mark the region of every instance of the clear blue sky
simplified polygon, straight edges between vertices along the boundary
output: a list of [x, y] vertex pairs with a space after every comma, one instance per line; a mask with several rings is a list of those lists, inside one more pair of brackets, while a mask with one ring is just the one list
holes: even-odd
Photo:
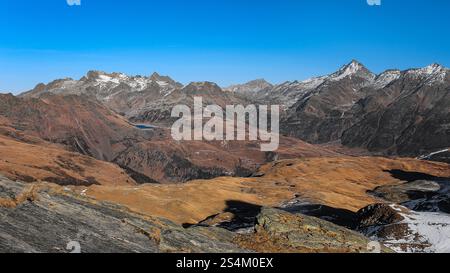
[[0, 91], [11, 91], [16, 92], [30, 89], [40, 82], [47, 82], [56, 78], [67, 77], [79, 78], [91, 69], [146, 75], [155, 71], [166, 74], [183, 83], [204, 80], [214, 81], [222, 85], [243, 82], [256, 78], [264, 78], [275, 83], [287, 80], [299, 80], [331, 72], [352, 59], [358, 59], [376, 73], [388, 68], [404, 68], [424, 66], [434, 62], [450, 67], [450, 0], [382, 0], [382, 6], [369, 6], [365, 0], [172, 0], [157, 1], [147, 0], [81, 0], [81, 6], [68, 6], [65, 0], [0, 0]]

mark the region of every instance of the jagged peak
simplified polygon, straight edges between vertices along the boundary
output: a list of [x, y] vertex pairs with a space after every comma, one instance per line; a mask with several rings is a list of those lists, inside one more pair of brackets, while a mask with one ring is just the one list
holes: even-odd
[[365, 68], [365, 67], [362, 63], [357, 60], [353, 59], [351, 62], [344, 66], [344, 68], [350, 68], [354, 67], [361, 68]]
[[377, 76], [374, 74], [366, 68], [363, 64], [356, 60], [352, 60], [351, 62], [341, 67], [338, 71], [334, 73], [329, 76], [331, 80], [340, 80], [349, 77], [353, 76], [357, 76], [370, 80], [372, 80]]
[[155, 72], [153, 72], [150, 77], [151, 78], [157, 78], [161, 77], [159, 73]]
[[156, 72], [154, 72], [150, 75], [149, 79], [153, 81], [173, 81], [170, 77], [166, 76], [163, 76]]
[[182, 87], [183, 86], [182, 84], [177, 82], [170, 77], [169, 76], [165, 76], [158, 74], [160, 73], [154, 72], [154, 74], [153, 72], [149, 78], [150, 80], [158, 82], [165, 82], [178, 87]]
[[427, 68], [429, 68], [436, 69], [436, 68], [440, 69], [445, 68], [445, 67], [438, 63], [433, 63], [427, 66]]
[[424, 68], [423, 68], [427, 74], [433, 74], [437, 72], [441, 72], [447, 70], [445, 67], [437, 63], [434, 63], [429, 65]]
[[363, 65], [363, 64], [356, 60], [352, 60], [351, 62], [341, 67], [337, 72], [337, 73], [341, 74], [343, 73], [354, 74], [362, 70], [367, 71], [369, 70]]

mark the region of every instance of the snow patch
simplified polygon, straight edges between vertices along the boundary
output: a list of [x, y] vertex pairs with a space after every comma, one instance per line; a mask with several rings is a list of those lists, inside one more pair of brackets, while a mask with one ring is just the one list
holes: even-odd
[[[444, 213], [426, 212], [412, 212], [414, 211], [404, 212], [409, 209], [396, 205], [391, 205], [392, 208], [399, 212], [400, 215], [404, 217], [404, 220], [398, 224], [407, 224], [408, 230], [408, 236], [398, 239], [390, 238], [383, 242], [397, 252], [415, 252], [438, 253], [450, 253], [450, 215]], [[406, 250], [399, 245], [407, 246]]]
[[417, 69], [413, 69], [406, 71], [406, 74], [413, 78], [418, 79], [426, 80], [427, 81], [427, 85], [431, 85], [437, 83], [444, 82], [446, 78], [449, 71], [449, 70], [442, 66], [438, 64], [433, 64], [423, 68]]
[[104, 75], [99, 75], [98, 79], [97, 80], [98, 82], [107, 83], [111, 83], [118, 84], [120, 83], [119, 79], [111, 77], [112, 76]]
[[430, 158], [434, 156], [435, 155], [443, 153], [450, 152], [450, 149], [445, 149], [438, 151], [425, 155], [423, 155], [416, 158], [420, 160], [425, 160]]
[[401, 71], [399, 70], [391, 70], [383, 73], [376, 77], [374, 82], [373, 82], [372, 86], [378, 89], [384, 88], [385, 87], [394, 81], [400, 78], [401, 76]]

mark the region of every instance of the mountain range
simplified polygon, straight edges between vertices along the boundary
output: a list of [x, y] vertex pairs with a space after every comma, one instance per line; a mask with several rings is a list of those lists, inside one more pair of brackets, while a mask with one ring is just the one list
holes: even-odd
[[70, 79], [56, 80], [48, 84], [39, 84], [32, 90], [24, 93], [19, 96], [37, 98], [46, 94], [83, 95], [95, 98], [111, 109], [135, 123], [162, 124], [168, 125], [171, 121], [170, 112], [173, 106], [179, 104], [193, 105], [193, 96], [202, 96], [205, 104], [217, 104], [221, 106], [229, 104], [280, 104], [284, 109], [280, 126], [283, 134], [316, 144], [338, 142], [348, 147], [365, 149], [373, 153], [383, 155], [420, 156], [450, 147], [449, 128], [450, 113], [448, 108], [450, 84], [449, 70], [437, 64], [418, 69], [401, 70], [389, 70], [377, 75], [371, 72], [363, 65], [357, 61], [353, 61], [332, 74], [303, 81], [286, 82], [278, 85], [273, 85], [263, 80], [257, 80], [223, 89], [211, 82], [195, 82], [184, 86], [168, 77], [155, 73], [149, 77], [129, 76], [119, 73], [90, 72], [78, 81]]

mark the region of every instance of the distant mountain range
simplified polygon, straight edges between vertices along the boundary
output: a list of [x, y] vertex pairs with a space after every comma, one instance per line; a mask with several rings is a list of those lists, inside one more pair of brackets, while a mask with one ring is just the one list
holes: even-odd
[[312, 143], [322, 143], [339, 142], [348, 147], [364, 148], [373, 153], [392, 155], [421, 156], [450, 147], [450, 74], [448, 69], [436, 64], [419, 69], [399, 70], [388, 70], [378, 75], [373, 73], [360, 63], [354, 60], [334, 73], [302, 81], [296, 81], [273, 85], [262, 79], [222, 89], [213, 82], [195, 82], [184, 86], [169, 77], [155, 73], [149, 77], [139, 76], [129, 76], [119, 73], [108, 73], [92, 71], [79, 80], [67, 79], [60, 79], [47, 84], [39, 84], [34, 89], [19, 95], [23, 97], [41, 97], [47, 93], [67, 95], [84, 95], [97, 99], [109, 108], [123, 115], [131, 121], [143, 123], [171, 124], [170, 111], [175, 104], [193, 104], [193, 96], [202, 96], [205, 104], [217, 104], [223, 106], [227, 104], [279, 104], [283, 106], [281, 125], [282, 133]]

